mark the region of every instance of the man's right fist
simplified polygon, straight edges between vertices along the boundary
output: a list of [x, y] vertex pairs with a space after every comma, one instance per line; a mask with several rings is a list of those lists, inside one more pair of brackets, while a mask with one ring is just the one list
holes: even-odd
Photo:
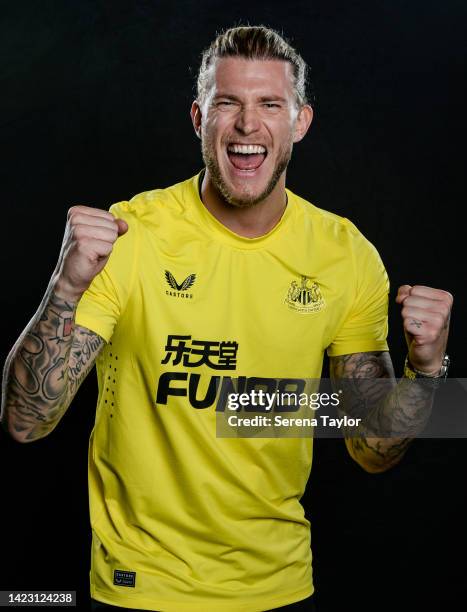
[[54, 274], [54, 290], [57, 295], [70, 301], [77, 302], [89, 286], [94, 278], [106, 265], [114, 244], [118, 237], [126, 233], [128, 229], [127, 223], [121, 219], [117, 219], [109, 212], [99, 209], [83, 206], [73, 206], [68, 212], [64, 237], [58, 262]]

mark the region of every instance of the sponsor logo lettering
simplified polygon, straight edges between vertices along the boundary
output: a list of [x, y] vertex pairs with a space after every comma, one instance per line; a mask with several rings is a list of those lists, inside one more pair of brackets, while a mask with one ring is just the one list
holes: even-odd
[[193, 299], [193, 293], [188, 293], [188, 289], [192, 287], [195, 282], [196, 278], [196, 274], [190, 274], [182, 283], [178, 284], [174, 276], [170, 271], [166, 270], [165, 273], [165, 278], [167, 283], [172, 290], [173, 291], [166, 290], [166, 295], [169, 295], [173, 297]]

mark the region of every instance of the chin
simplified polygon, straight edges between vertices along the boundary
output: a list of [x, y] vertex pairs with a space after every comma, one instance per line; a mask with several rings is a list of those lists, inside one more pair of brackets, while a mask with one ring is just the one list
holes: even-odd
[[244, 188], [232, 185], [229, 181], [222, 177], [221, 184], [215, 183], [217, 188], [221, 193], [226, 201], [232, 206], [240, 208], [248, 208], [257, 204], [266, 198], [270, 194], [269, 184], [256, 186], [248, 185], [248, 187]]
[[218, 161], [209, 148], [204, 146], [204, 142], [202, 142], [202, 147], [203, 159], [213, 184], [218, 192], [226, 203], [233, 207], [246, 209], [257, 205], [269, 196], [276, 186], [290, 159], [291, 149], [283, 152], [273, 171], [266, 181], [264, 177], [258, 177], [257, 185], [253, 185], [251, 179], [246, 179], [244, 184], [241, 180], [235, 182], [230, 179], [229, 172], [222, 168]]
[[265, 185], [260, 185], [257, 187], [250, 184], [248, 187], [244, 188], [232, 185], [229, 181], [222, 177], [218, 180], [219, 177], [215, 177], [213, 181], [218, 191], [226, 202], [233, 207], [240, 208], [250, 208], [263, 201], [271, 192], [274, 188], [277, 181], [272, 184], [271, 181]]
[[251, 184], [240, 186], [233, 184], [221, 171], [218, 165], [210, 160], [205, 160], [211, 178], [215, 187], [226, 203], [233, 207], [246, 209], [254, 206], [258, 204], [268, 197], [275, 187], [280, 176], [275, 173], [270, 177], [268, 181], [260, 180], [261, 184], [256, 186]]

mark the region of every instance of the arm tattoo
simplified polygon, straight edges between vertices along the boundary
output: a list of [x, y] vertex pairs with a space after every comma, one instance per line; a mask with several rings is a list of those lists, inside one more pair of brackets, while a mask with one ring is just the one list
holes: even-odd
[[104, 339], [84, 327], [75, 326], [74, 319], [77, 304], [70, 303], [54, 294], [49, 288], [38, 311], [18, 340], [6, 360], [3, 377], [1, 422], [16, 439], [27, 442], [43, 437], [52, 431], [64, 414], [82, 382], [92, 367], [97, 356], [104, 344]]
[[71, 348], [71, 353], [69, 363], [69, 383], [70, 401], [74, 396], [82, 382], [87, 375], [101, 349], [104, 345], [104, 341], [101, 337], [87, 329], [79, 326], [76, 326]]
[[330, 357], [330, 371], [334, 386], [339, 386], [344, 390], [340, 410], [347, 417], [363, 419], [358, 427], [345, 429], [346, 443], [350, 453], [358, 463], [371, 467], [368, 471], [381, 471], [397, 463], [408, 447], [413, 437], [423, 430], [430, 416], [434, 394], [433, 389], [422, 382], [417, 383], [404, 378], [397, 384], [392, 364], [388, 351], [377, 351]]

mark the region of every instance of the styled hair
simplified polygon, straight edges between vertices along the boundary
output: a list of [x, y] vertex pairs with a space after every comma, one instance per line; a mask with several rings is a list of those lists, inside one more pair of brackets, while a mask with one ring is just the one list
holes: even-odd
[[308, 104], [307, 89], [308, 66], [297, 52], [276, 30], [262, 26], [242, 26], [230, 28], [219, 34], [207, 49], [203, 52], [197, 79], [197, 95], [199, 101], [204, 101], [209, 83], [209, 69], [216, 58], [230, 57], [239, 57], [248, 59], [271, 60], [281, 60], [289, 62], [293, 68], [293, 75], [295, 95], [298, 107]]

